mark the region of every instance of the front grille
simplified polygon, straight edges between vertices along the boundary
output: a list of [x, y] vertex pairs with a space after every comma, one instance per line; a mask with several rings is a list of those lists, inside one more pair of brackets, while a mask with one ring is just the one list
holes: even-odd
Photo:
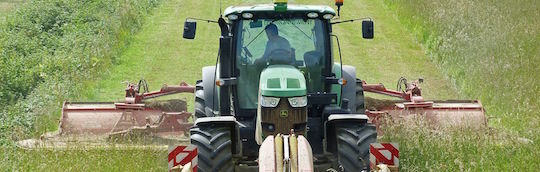
[[[295, 129], [298, 134], [304, 132], [307, 120], [307, 107], [295, 108], [289, 105], [287, 99], [282, 99], [276, 108], [272, 108], [262, 107], [261, 112], [261, 121], [263, 124], [263, 133], [266, 135], [272, 134], [274, 135], [278, 133], [289, 134], [291, 129]], [[270, 129], [264, 126], [268, 126], [273, 124], [273, 130]], [[287, 116], [282, 115], [283, 111], [287, 111]]]

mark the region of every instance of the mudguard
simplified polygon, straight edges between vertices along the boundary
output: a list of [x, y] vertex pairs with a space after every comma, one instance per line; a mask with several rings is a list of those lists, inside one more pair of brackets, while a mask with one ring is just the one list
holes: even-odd
[[328, 122], [337, 121], [341, 120], [352, 121], [367, 122], [369, 118], [368, 117], [367, 115], [361, 114], [331, 114], [328, 118]]
[[347, 65], [343, 65], [343, 78], [347, 80], [347, 84], [343, 86], [342, 94], [342, 98], [348, 99], [348, 108], [350, 109], [351, 113], [357, 113], [356, 110], [356, 71], [355, 67]]
[[217, 87], [215, 86], [215, 82], [216, 66], [207, 66], [202, 68], [202, 76], [204, 92], [205, 108], [205, 112], [207, 116], [215, 116], [214, 113], [215, 110], [219, 109], [218, 104], [218, 102], [217, 104], [219, 98], [217, 92]]
[[235, 154], [241, 154], [241, 143], [240, 138], [239, 127], [247, 127], [242, 124], [238, 122], [237, 121], [235, 117], [231, 116], [214, 116], [216, 117], [211, 117], [199, 118], [195, 121], [194, 126], [195, 127], [201, 125], [211, 125], [226, 126], [230, 127], [232, 135], [231, 139], [232, 143], [232, 149], [233, 147], [232, 153]]

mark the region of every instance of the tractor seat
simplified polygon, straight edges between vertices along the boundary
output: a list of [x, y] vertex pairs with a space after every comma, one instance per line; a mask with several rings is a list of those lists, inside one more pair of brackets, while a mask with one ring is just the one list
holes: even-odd
[[322, 62], [323, 56], [319, 51], [309, 51], [304, 54], [304, 61], [306, 68], [306, 74], [305, 76], [308, 84], [307, 85], [308, 92], [314, 92], [321, 91], [322, 89], [322, 72], [323, 66], [324, 66]]
[[311, 67], [320, 66], [322, 57], [322, 54], [320, 52], [316, 51], [309, 51], [304, 54], [304, 60], [306, 67], [310, 68]]

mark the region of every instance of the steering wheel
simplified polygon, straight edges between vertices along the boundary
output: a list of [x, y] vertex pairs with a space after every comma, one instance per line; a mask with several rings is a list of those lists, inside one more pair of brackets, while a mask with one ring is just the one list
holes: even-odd
[[242, 60], [242, 64], [253, 64], [253, 58], [252, 58], [253, 56], [247, 47], [242, 47], [242, 51], [244, 52], [243, 55]]
[[290, 50], [282, 49], [275, 49], [271, 51], [265, 60], [267, 63], [272, 64], [292, 64], [293, 60], [292, 59]]

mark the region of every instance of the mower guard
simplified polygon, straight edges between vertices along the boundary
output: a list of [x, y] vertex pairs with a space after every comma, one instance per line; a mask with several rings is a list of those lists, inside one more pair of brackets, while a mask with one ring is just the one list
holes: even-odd
[[420, 118], [430, 124], [439, 128], [454, 127], [471, 127], [475, 128], [487, 126], [487, 121], [484, 108], [479, 100], [444, 100], [446, 101], [436, 100], [429, 101], [423, 99], [419, 84], [424, 81], [421, 79], [408, 84], [404, 78], [400, 78], [403, 82], [405, 90], [391, 90], [387, 89], [381, 84], [368, 84], [363, 80], [362, 85], [365, 91], [377, 94], [399, 98], [402, 100], [384, 100], [365, 97], [366, 109], [365, 113], [369, 118], [371, 123], [376, 124], [378, 128], [381, 122], [381, 118], [385, 118], [389, 117], [393, 122], [403, 122]]
[[[189, 120], [191, 113], [186, 112], [186, 104], [184, 101], [175, 99], [163, 101], [146, 101], [146, 100], [162, 96], [179, 93], [193, 93], [196, 88], [183, 82], [179, 85], [173, 86], [164, 85], [160, 90], [156, 91], [148, 92], [146, 81], [142, 80], [138, 84], [128, 83], [125, 90], [126, 94], [124, 102], [64, 102], [62, 110], [62, 115], [60, 120], [58, 136], [62, 138], [74, 138], [77, 140], [90, 140], [103, 138], [116, 141], [124, 137], [131, 139], [141, 136], [144, 137], [150, 136], [170, 140], [184, 140], [189, 128], [194, 125]], [[145, 89], [144, 93], [139, 93], [139, 89]], [[164, 102], [164, 104], [159, 104], [159, 102]]]
[[60, 136], [72, 136], [76, 137], [83, 136], [107, 136], [113, 134], [117, 134], [135, 129], [146, 129], [150, 131], [152, 135], [163, 137], [172, 138], [182, 136], [193, 124], [186, 121], [192, 114], [187, 112], [166, 112], [159, 110], [146, 107], [142, 104], [107, 103], [105, 102], [64, 102], [60, 124]]

